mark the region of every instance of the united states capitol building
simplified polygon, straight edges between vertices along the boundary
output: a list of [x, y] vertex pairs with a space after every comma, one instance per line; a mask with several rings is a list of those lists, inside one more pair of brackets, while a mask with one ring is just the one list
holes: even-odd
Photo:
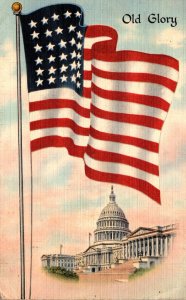
[[91, 245], [89, 241], [89, 247], [84, 251], [74, 256], [70, 255], [55, 254], [49, 255], [43, 255], [41, 258], [43, 266], [59, 266], [64, 267], [70, 270], [81, 270], [84, 272], [97, 272], [106, 269], [112, 268], [119, 264], [123, 263], [127, 260], [132, 260], [135, 267], [137, 268], [141, 267], [148, 268], [155, 264], [159, 263], [162, 259], [167, 256], [169, 251], [172, 247], [173, 240], [176, 235], [177, 226], [173, 224], [166, 226], [157, 226], [150, 228], [144, 227], [140, 227], [133, 231], [130, 230], [129, 223], [122, 209], [118, 206], [113, 188], [112, 186], [108, 204], [103, 209], [97, 221], [95, 230], [94, 231], [94, 241]]

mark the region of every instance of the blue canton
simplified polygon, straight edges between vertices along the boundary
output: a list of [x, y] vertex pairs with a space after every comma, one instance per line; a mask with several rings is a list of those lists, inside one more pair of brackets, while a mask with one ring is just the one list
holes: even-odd
[[66, 87], [74, 89], [79, 95], [82, 95], [83, 85], [83, 57], [84, 39], [86, 27], [83, 26], [83, 14], [81, 8], [75, 5], [69, 5], [63, 4], [61, 5], [54, 5], [43, 8], [26, 15], [21, 15], [21, 21], [26, 58], [27, 70], [28, 92], [54, 88]]

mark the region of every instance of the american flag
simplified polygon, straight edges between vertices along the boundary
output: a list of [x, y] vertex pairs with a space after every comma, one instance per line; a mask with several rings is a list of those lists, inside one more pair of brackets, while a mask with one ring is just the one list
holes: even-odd
[[159, 146], [161, 130], [167, 114], [177, 84], [179, 64], [177, 60], [169, 56], [132, 51], [117, 51], [117, 32], [109, 26], [100, 25], [84, 26], [82, 9], [76, 5], [60, 4], [42, 8], [27, 15], [21, 15], [21, 21], [26, 58], [29, 100], [31, 140], [31, 152], [47, 147], [66, 147], [70, 155], [84, 158], [86, 176], [94, 180], [120, 184], [137, 189], [160, 204], [159, 173]]

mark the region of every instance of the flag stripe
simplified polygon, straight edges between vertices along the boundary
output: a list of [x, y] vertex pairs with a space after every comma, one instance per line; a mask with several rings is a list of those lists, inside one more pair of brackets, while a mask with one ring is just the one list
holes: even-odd
[[[154, 83], [165, 86], [166, 87], [172, 91], [174, 92], [176, 87], [176, 82], [168, 78], [160, 76], [160, 75], [145, 73], [141, 73], [117, 72], [118, 73], [114, 72], [104, 71], [92, 66], [92, 70], [93, 74], [97, 76], [102, 78], [115, 80], [122, 81], [120, 80], [124, 81], [143, 82]], [[90, 72], [89, 74], [89, 80], [91, 79]], [[87, 79], [87, 77], [84, 77], [84, 79]], [[85, 76], [87, 76], [86, 73]]]
[[91, 138], [89, 142], [89, 145], [93, 148], [101, 151], [105, 151], [111, 153], [117, 153], [122, 155], [131, 156], [132, 156], [137, 159], [140, 159], [147, 162], [151, 163], [155, 165], [158, 165], [159, 161], [159, 158], [158, 153], [148, 151], [148, 150], [132, 145], [120, 143], [118, 143], [111, 141], [103, 141], [95, 138]]
[[127, 144], [131, 145], [148, 150], [154, 152], [158, 153], [159, 149], [159, 144], [157, 143], [135, 137], [132, 136], [132, 137], [119, 134], [113, 134], [105, 132], [102, 132], [93, 128], [94, 127], [90, 127], [90, 136], [96, 139], [106, 141], [110, 141], [114, 142]]
[[155, 201], [160, 204], [161, 203], [160, 196], [160, 191], [159, 189], [155, 187], [147, 181], [133, 177], [119, 174], [113, 174], [105, 172], [101, 172], [89, 167], [90, 166], [85, 165], [85, 172], [87, 177], [96, 181], [106, 182], [119, 184], [127, 186], [135, 189], [149, 196]]
[[113, 174], [113, 178], [116, 174], [121, 175], [125, 174], [127, 176], [133, 177], [142, 180], [146, 181], [153, 185], [154, 187], [159, 188], [159, 177], [155, 175], [145, 172], [134, 167], [128, 165], [124, 165], [120, 163], [107, 162], [96, 160], [92, 158], [85, 153], [84, 158], [85, 163], [88, 167], [97, 171], [106, 173]]
[[35, 138], [32, 142], [31, 140], [31, 151], [36, 151], [44, 148], [51, 147], [63, 147], [67, 148], [69, 154], [73, 156], [79, 157], [83, 157], [85, 150], [86, 147], [79, 146], [75, 145], [72, 139], [66, 137], [54, 136], [49, 136], [51, 135], [36, 139]]
[[72, 129], [74, 133], [78, 134], [79, 135], [88, 136], [89, 134], [89, 128], [84, 128], [79, 126], [71, 119], [63, 118], [59, 119], [53, 118], [55, 119], [47, 119], [30, 122], [30, 130], [34, 130], [47, 128], [62, 127], [67, 127]]
[[[124, 101], [128, 102], [132, 102], [158, 108], [164, 110], [164, 111], [168, 111], [170, 104], [166, 101], [163, 99], [159, 97], [146, 95], [142, 95], [134, 93], [129, 93], [118, 91], [112, 91], [101, 88], [92, 83], [92, 91], [97, 95], [103, 98], [110, 100]], [[87, 96], [90, 92], [91, 95], [91, 90], [89, 89], [85, 89], [84, 87], [84, 92]]]
[[140, 126], [144, 126], [152, 128], [155, 128], [160, 130], [163, 124], [163, 121], [159, 119], [153, 117], [142, 115], [140, 115], [120, 113], [111, 112], [102, 110], [98, 108], [92, 104], [91, 107], [91, 113], [95, 115], [94, 116], [105, 119], [119, 122], [123, 122], [140, 125]]
[[89, 118], [90, 116], [90, 110], [86, 108], [80, 106], [76, 101], [64, 99], [49, 99], [40, 101], [34, 102], [32, 102], [29, 104], [29, 108], [30, 112], [42, 110], [56, 109], [65, 108], [70, 108], [80, 115], [86, 118]]
[[117, 153], [109, 152], [100, 150], [98, 151], [94, 148], [89, 145], [88, 145], [86, 150], [86, 154], [90, 156], [92, 158], [96, 160], [107, 162], [112, 162], [117, 163], [126, 164], [139, 169], [146, 172], [159, 176], [159, 170], [158, 166], [148, 162], [144, 161], [140, 159], [134, 158], [133, 156], [129, 156]]

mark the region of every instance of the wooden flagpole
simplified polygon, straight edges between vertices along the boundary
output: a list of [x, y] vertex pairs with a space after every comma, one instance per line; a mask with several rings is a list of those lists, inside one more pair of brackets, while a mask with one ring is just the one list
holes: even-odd
[[20, 298], [24, 300], [25, 298], [25, 253], [24, 230], [24, 210], [23, 187], [23, 166], [22, 143], [22, 106], [21, 83], [21, 71], [20, 48], [20, 16], [22, 8], [22, 4], [18, 2], [14, 2], [12, 5], [12, 9], [14, 14], [16, 17], [16, 51], [17, 73], [17, 98], [18, 120], [18, 145], [19, 167], [19, 210], [20, 232], [20, 261], [21, 283], [21, 296]]

